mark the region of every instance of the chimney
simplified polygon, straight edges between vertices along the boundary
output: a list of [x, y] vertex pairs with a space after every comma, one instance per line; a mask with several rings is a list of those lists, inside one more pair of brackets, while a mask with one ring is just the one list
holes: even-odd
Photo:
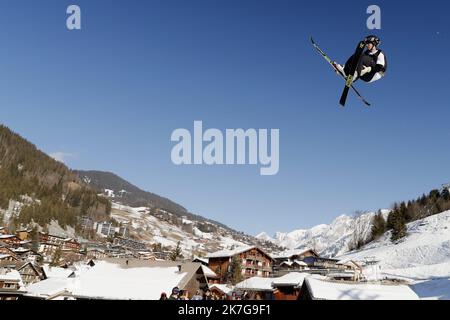
[[182, 266], [180, 265], [176, 266], [178, 267], [178, 272], [181, 273], [181, 270]]

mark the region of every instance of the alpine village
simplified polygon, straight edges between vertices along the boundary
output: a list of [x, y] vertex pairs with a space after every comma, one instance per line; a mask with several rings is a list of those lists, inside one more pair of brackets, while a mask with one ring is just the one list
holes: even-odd
[[[112, 174], [74, 171], [40, 151], [32, 144], [4, 126], [0, 126], [0, 300], [108, 300], [112, 299], [141, 300], [175, 299], [180, 300], [267, 300], [404, 299], [420, 299], [405, 279], [383, 274], [379, 260], [373, 257], [356, 259], [334, 256], [316, 248], [314, 243], [302, 248], [288, 248], [235, 231], [217, 222], [195, 215], [168, 199], [143, 191]], [[442, 206], [429, 215], [450, 209], [448, 193], [437, 191], [420, 199], [394, 207], [384, 219], [380, 212], [370, 220], [369, 236], [356, 239], [347, 251], [356, 250], [389, 232], [393, 241], [406, 237], [406, 223], [423, 217], [406, 217], [405, 213], [417, 212], [432, 201]]]

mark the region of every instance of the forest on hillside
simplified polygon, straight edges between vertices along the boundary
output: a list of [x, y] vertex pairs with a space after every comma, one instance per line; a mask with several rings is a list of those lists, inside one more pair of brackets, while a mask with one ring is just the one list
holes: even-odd
[[111, 203], [105, 198], [98, 196], [94, 190], [83, 184], [76, 174], [69, 169], [64, 164], [53, 159], [43, 152], [39, 150], [32, 144], [4, 126], [0, 124], [0, 209], [7, 209], [11, 199], [25, 203], [24, 208], [10, 222], [10, 227], [16, 227], [25, 226], [33, 221], [43, 226], [53, 220], [57, 220], [62, 227], [69, 226], [77, 227], [79, 217], [84, 215], [97, 216], [108, 216], [111, 209]]

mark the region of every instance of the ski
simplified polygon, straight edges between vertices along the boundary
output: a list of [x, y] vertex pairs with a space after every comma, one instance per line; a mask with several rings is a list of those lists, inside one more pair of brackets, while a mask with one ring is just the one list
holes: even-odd
[[365, 46], [365, 42], [361, 41], [358, 45], [353, 56], [353, 58], [351, 64], [349, 73], [347, 77], [345, 86], [340, 100], [340, 105], [345, 106], [349, 90], [353, 82], [355, 73], [362, 55], [364, 51]]
[[[346, 82], [347, 79], [343, 73], [334, 66], [333, 61], [329, 58], [327, 54], [323, 52], [316, 42], [315, 42], [313, 38], [311, 37], [310, 39], [314, 48], [318, 51], [318, 52], [333, 68]], [[355, 85], [351, 84], [350, 87], [356, 94], [361, 101], [367, 106], [371, 106], [371, 105], [358, 91], [354, 86]]]

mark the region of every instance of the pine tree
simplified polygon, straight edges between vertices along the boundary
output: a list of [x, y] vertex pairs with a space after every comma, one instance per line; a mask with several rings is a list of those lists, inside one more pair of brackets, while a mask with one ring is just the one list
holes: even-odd
[[447, 188], [447, 187], [443, 189], [441, 195], [442, 198], [446, 201], [450, 201], [450, 188]]
[[180, 245], [180, 241], [178, 241], [176, 248], [171, 252], [170, 256], [170, 260], [172, 261], [176, 261], [182, 255], [182, 251]]
[[228, 271], [226, 277], [228, 282], [234, 285], [242, 281], [242, 266], [241, 261], [238, 256], [233, 256], [231, 263], [230, 263]]
[[52, 261], [50, 262], [50, 266], [58, 266], [61, 258], [61, 249], [62, 248], [58, 247], [55, 252], [52, 258]]
[[409, 222], [408, 208], [406, 204], [404, 203], [406, 202], [402, 202], [400, 205], [399, 209], [398, 209], [400, 214], [403, 218], [405, 221]]
[[394, 221], [395, 217], [398, 212], [397, 209], [393, 209], [388, 215], [386, 225], [386, 229], [388, 230], [392, 230], [394, 226]]
[[39, 248], [39, 237], [38, 230], [36, 226], [34, 226], [31, 231], [30, 234], [32, 249], [33, 251], [37, 252]]
[[407, 232], [406, 223], [404, 218], [401, 214], [401, 213], [397, 211], [394, 215], [393, 218], [393, 226], [392, 230], [391, 241], [396, 241], [406, 236]]
[[386, 231], [386, 222], [380, 210], [378, 212], [373, 218], [372, 223], [371, 236], [372, 240], [376, 240], [382, 236]]

